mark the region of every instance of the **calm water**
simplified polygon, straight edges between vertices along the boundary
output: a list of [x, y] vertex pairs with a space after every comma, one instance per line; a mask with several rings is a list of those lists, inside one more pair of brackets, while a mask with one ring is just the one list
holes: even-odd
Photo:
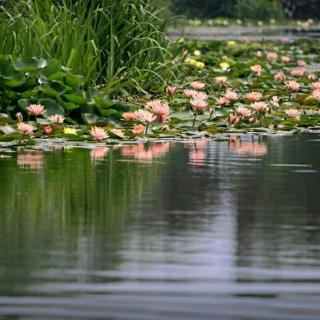
[[253, 320], [269, 319], [282, 320], [319, 320], [320, 310], [320, 135], [233, 140], [219, 142], [164, 143], [108, 148], [59, 150], [49, 153], [25, 152], [0, 161], [0, 319], [47, 319], [196, 320], [208, 319]]

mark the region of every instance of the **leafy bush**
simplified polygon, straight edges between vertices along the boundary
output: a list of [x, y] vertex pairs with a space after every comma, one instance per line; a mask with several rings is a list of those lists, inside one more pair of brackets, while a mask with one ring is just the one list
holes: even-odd
[[71, 124], [74, 121], [88, 123], [100, 120], [108, 120], [98, 117], [107, 117], [120, 118], [121, 112], [129, 110], [132, 106], [124, 102], [109, 100], [101, 96], [97, 96], [90, 100], [84, 88], [84, 81], [83, 77], [72, 74], [68, 68], [63, 67], [55, 61], [47, 61], [43, 59], [33, 58], [21, 58], [14, 60], [9, 56], [0, 56], [0, 106], [2, 106], [2, 112], [7, 112], [13, 117], [17, 111], [22, 111], [26, 114], [27, 107], [31, 104], [39, 103], [43, 105], [47, 111], [45, 115], [47, 118], [51, 115], [58, 114], [65, 115]]

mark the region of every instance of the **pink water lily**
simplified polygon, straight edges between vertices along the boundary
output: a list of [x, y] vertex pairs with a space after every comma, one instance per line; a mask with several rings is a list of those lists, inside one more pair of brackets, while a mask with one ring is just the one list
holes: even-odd
[[300, 88], [300, 84], [298, 82], [292, 81], [288, 81], [286, 84], [287, 87], [292, 91], [298, 91]]
[[26, 123], [20, 122], [17, 127], [20, 132], [24, 134], [30, 134], [36, 129], [31, 125]]
[[110, 130], [111, 133], [120, 138], [123, 139], [125, 135], [124, 134], [123, 130], [115, 128], [114, 128]]
[[153, 101], [147, 102], [145, 107], [146, 109], [151, 111], [156, 115], [158, 120], [162, 122], [166, 121], [167, 120], [170, 113], [170, 109], [167, 103], [159, 100], [155, 100]]
[[203, 88], [207, 85], [206, 84], [202, 82], [195, 81], [191, 83], [192, 88], [196, 90], [200, 90], [205, 89]]
[[135, 115], [136, 119], [142, 121], [144, 123], [149, 124], [155, 121], [157, 117], [152, 113], [146, 110], [138, 109], [140, 110], [135, 111]]
[[228, 106], [230, 104], [230, 100], [229, 100], [225, 97], [221, 97], [216, 101], [217, 105], [226, 106]]
[[274, 52], [271, 52], [267, 53], [267, 59], [270, 60], [276, 60], [278, 58], [278, 54]]
[[306, 62], [303, 60], [298, 60], [297, 62], [298, 66], [302, 67], [306, 66]]
[[290, 57], [286, 56], [282, 56], [281, 59], [282, 62], [287, 63], [291, 61]]
[[130, 121], [132, 121], [136, 119], [136, 115], [135, 112], [124, 112], [122, 115], [122, 119], [129, 122]]
[[298, 109], [291, 108], [286, 110], [285, 111], [286, 115], [290, 118], [292, 118], [296, 120], [299, 120], [300, 118], [301, 113], [300, 112]]
[[230, 101], [233, 101], [238, 99], [239, 98], [237, 93], [234, 91], [230, 89], [227, 89], [225, 93], [224, 97]]
[[170, 96], [174, 96], [176, 94], [177, 88], [173, 86], [167, 86], [165, 90], [167, 95]]
[[200, 111], [205, 110], [203, 109], [207, 108], [208, 104], [205, 100], [199, 99], [192, 99], [190, 102], [191, 105], [195, 110]]
[[215, 78], [215, 82], [219, 84], [223, 84], [227, 82], [228, 78], [225, 76], [220, 76]]
[[267, 103], [263, 102], [259, 101], [261, 102], [255, 102], [250, 105], [256, 112], [259, 112], [266, 111], [267, 107], [268, 107]]
[[320, 102], [320, 90], [319, 89], [315, 89], [312, 93], [312, 97], [318, 101]]
[[65, 119], [62, 115], [58, 114], [56, 114], [51, 116], [50, 115], [49, 119], [51, 122], [56, 123], [63, 123]]
[[185, 88], [184, 93], [188, 98], [192, 98], [194, 95], [198, 93], [198, 92], [192, 89], [186, 89]]
[[132, 133], [136, 135], [142, 135], [144, 133], [145, 127], [141, 124], [137, 125], [135, 125], [132, 130]]
[[318, 90], [316, 89], [320, 90], [320, 82], [315, 82], [311, 84], [311, 85], [314, 90]]
[[15, 113], [17, 114], [15, 115], [18, 121], [19, 122], [23, 122], [23, 116], [21, 112], [17, 112], [19, 113]]
[[109, 137], [105, 130], [102, 128], [96, 126], [92, 128], [90, 132], [94, 140], [101, 141], [102, 141], [108, 138]]
[[303, 77], [305, 74], [305, 70], [303, 69], [292, 69], [294, 70], [290, 70], [292, 71], [290, 72], [293, 77], [298, 77], [296, 78], [300, 77]]
[[27, 109], [28, 113], [31, 115], [38, 116], [44, 113], [45, 111], [45, 110], [44, 106], [43, 106], [39, 104], [31, 104]]
[[228, 117], [228, 121], [229, 125], [237, 125], [235, 124], [239, 123], [240, 119], [237, 115], [231, 114], [229, 114]]
[[275, 73], [274, 80], [279, 81], [285, 81], [286, 77], [286, 75], [282, 72], [278, 72], [276, 75]]
[[255, 102], [261, 100], [263, 96], [262, 95], [260, 92], [249, 92], [246, 96], [247, 99], [251, 102]]
[[236, 110], [241, 116], [246, 117], [250, 117], [252, 113], [251, 112], [248, 108], [244, 107], [240, 107], [242, 106], [238, 107], [237, 106]]
[[263, 70], [261, 66], [262, 65], [256, 64], [258, 65], [251, 66], [250, 68], [252, 72], [256, 73], [257, 76], [260, 76], [261, 75]]

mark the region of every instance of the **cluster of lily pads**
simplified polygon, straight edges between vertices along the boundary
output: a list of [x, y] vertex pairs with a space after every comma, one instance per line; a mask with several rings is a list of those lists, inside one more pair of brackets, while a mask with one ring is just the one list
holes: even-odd
[[188, 43], [180, 42], [180, 55], [174, 59], [182, 65], [176, 82], [151, 94], [140, 97], [127, 97], [125, 101], [113, 100], [99, 91], [88, 94], [80, 77], [73, 75], [70, 70], [51, 62], [34, 58], [13, 60], [9, 57], [0, 57], [0, 96], [3, 112], [0, 117], [1, 141], [17, 140], [21, 143], [33, 137], [60, 137], [73, 140], [89, 140], [104, 141], [108, 139], [135, 139], [143, 136], [151, 138], [193, 137], [199, 134], [206, 135], [221, 133], [238, 133], [257, 132], [276, 133], [280, 131], [292, 131], [307, 130], [316, 132], [320, 131], [320, 104], [319, 57], [320, 43], [316, 41], [291, 42], [287, 40], [280, 42], [256, 42], [243, 39], [239, 41], [215, 41], [208, 43]]

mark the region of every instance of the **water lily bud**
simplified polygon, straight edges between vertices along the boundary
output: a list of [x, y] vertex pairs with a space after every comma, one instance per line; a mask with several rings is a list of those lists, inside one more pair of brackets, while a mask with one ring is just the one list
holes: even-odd
[[51, 126], [45, 126], [43, 129], [44, 134], [49, 135], [53, 132], [51, 131], [53, 131]]

